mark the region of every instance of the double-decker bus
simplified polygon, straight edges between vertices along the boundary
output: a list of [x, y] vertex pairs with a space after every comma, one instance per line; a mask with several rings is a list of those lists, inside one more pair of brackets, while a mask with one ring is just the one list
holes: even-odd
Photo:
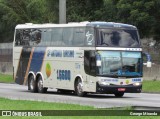
[[57, 24], [35, 24], [29, 23], [17, 25], [15, 29], [15, 34], [13, 46], [13, 56], [14, 78], [16, 83], [23, 85], [28, 85], [28, 90], [35, 92], [43, 93], [47, 91], [48, 88], [54, 88], [60, 91], [73, 91], [79, 96], [83, 96], [88, 93], [96, 93], [113, 94], [117, 97], [122, 97], [126, 93], [140, 93], [142, 88], [143, 63], [142, 60], [142, 50], [140, 41], [137, 29], [135, 26], [126, 24], [109, 22], [81, 22], [79, 23]]

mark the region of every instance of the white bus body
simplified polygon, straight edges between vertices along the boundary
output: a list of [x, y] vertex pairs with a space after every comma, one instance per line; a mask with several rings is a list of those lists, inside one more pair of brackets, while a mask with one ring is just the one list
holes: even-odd
[[13, 49], [13, 56], [14, 78], [16, 83], [23, 85], [28, 85], [28, 89], [34, 92], [38, 92], [43, 93], [49, 88], [55, 88], [61, 91], [74, 91], [77, 95], [82, 96], [89, 92], [90, 93], [109, 93], [114, 94], [118, 97], [122, 97], [125, 92], [137, 93], [141, 93], [142, 83], [142, 64], [143, 66], [142, 57], [142, 48], [141, 48], [137, 30], [135, 26], [124, 24], [119, 23], [101, 22], [84, 22], [80, 23], [60, 24], [25, 24], [17, 25], [15, 29], [15, 33]]

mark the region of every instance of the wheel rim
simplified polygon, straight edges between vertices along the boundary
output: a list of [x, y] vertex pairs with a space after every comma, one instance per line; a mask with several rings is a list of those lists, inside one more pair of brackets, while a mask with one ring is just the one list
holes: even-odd
[[83, 86], [81, 82], [79, 82], [77, 86], [77, 91], [79, 94], [83, 92]]
[[32, 78], [30, 81], [30, 86], [31, 90], [33, 90], [34, 84], [34, 80]]
[[43, 84], [42, 80], [39, 80], [38, 82], [38, 86], [39, 90], [42, 90], [43, 86]]

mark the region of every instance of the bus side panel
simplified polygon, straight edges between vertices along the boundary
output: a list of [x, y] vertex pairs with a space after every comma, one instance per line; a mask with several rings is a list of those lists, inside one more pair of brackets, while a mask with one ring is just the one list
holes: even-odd
[[16, 80], [17, 72], [19, 67], [21, 54], [22, 50], [22, 47], [14, 47], [13, 50], [13, 63], [14, 71], [13, 69], [14, 73], [14, 80]]
[[[58, 88], [58, 89], [72, 89], [73, 90], [74, 89], [74, 85], [71, 85], [73, 83], [74, 84], [74, 81], [71, 81], [75, 79], [72, 78], [72, 73], [74, 72], [71, 69], [72, 67], [74, 67], [74, 62], [73, 62], [73, 58], [64, 58], [64, 57], [63, 58], [61, 53], [63, 52], [62, 48], [57, 49], [57, 48], [49, 48], [46, 50], [45, 58], [44, 58], [45, 59], [43, 63], [43, 65], [41, 69], [41, 72], [42, 72], [44, 79], [44, 84], [43, 85], [44, 85], [44, 87], [50, 87], [50, 88]], [[57, 54], [57, 56], [54, 56], [54, 54], [53, 51], [56, 51], [56, 53], [62, 52], [60, 53], [61, 54], [61, 56], [58, 56], [59, 54]]]
[[34, 48], [23, 48], [20, 56], [19, 63], [16, 75], [15, 82], [22, 85], [22, 84], [26, 84], [29, 71], [31, 71], [35, 73], [36, 75], [36, 73], [41, 71], [42, 63], [43, 63], [43, 59], [45, 54], [45, 49], [47, 48], [41, 47], [38, 47]]
[[35, 47], [34, 50], [32, 57], [32, 59], [30, 65], [29, 71], [31, 71], [35, 73], [36, 75], [37, 72], [41, 72], [41, 68], [43, 64], [45, 54], [46, 50], [46, 48], [44, 47]]
[[29, 60], [31, 52], [31, 48], [22, 48], [22, 50], [20, 56], [18, 67], [16, 72], [15, 81], [17, 84], [21, 84], [21, 86], [24, 82], [24, 80], [26, 72], [28, 65]]
[[[65, 55], [64, 52], [71, 52], [69, 51], [73, 52], [73, 50], [76, 51], [72, 48], [73, 49], [65, 48], [54, 48], [48, 47], [46, 51], [45, 60], [44, 60], [41, 72], [43, 73], [44, 81], [44, 87], [47, 87], [61, 89], [74, 90], [74, 81], [77, 74], [81, 74], [81, 69], [83, 69], [82, 66], [79, 68], [83, 60], [83, 58], [79, 58], [75, 59], [74, 57], [67, 54], [67, 55], [65, 58], [64, 55]], [[76, 70], [75, 68], [78, 64], [78, 68]], [[72, 53], [70, 54], [74, 55]]]
[[[80, 76], [82, 78], [84, 85], [83, 84], [84, 90], [85, 91], [90, 92], [94, 92], [96, 91], [96, 87], [97, 77], [91, 76], [86, 74], [84, 70], [84, 62], [83, 55], [84, 57], [84, 52], [83, 50], [79, 50], [76, 48], [52, 48], [50, 47], [46, 49], [46, 53], [44, 62], [42, 68], [41, 72], [43, 73], [44, 81], [44, 82], [43, 86], [46, 87], [53, 88], [70, 90], [74, 90], [74, 84], [76, 77]], [[73, 51], [74, 49], [74, 57], [64, 57], [64, 52], [65, 51]], [[59, 55], [62, 54], [63, 54], [63, 55]]]

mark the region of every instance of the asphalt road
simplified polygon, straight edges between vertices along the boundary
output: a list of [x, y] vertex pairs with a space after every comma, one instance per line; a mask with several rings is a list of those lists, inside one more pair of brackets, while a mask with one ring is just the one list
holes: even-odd
[[98, 94], [91, 95], [91, 94], [85, 97], [79, 97], [73, 94], [59, 94], [55, 91], [57, 90], [48, 90], [48, 92], [44, 94], [35, 93], [31, 93], [31, 92], [27, 90], [27, 86], [25, 86], [14, 84], [8, 84], [0, 83], [0, 97], [3, 97], [11, 99], [30, 100], [42, 101], [51, 102], [58, 102], [74, 104], [87, 105], [96, 107], [101, 108], [119, 107], [130, 106], [136, 106], [155, 107], [160, 107], [160, 94], [149, 94], [145, 93], [131, 94], [127, 93], [121, 98], [115, 98], [114, 95]]

